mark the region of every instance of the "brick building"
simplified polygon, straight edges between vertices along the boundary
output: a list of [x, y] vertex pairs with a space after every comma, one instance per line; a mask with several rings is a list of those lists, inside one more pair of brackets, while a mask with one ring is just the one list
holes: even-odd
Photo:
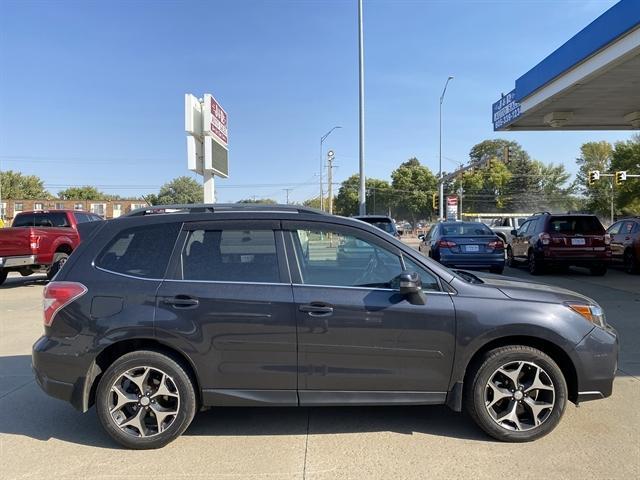
[[0, 206], [0, 215], [8, 225], [12, 221], [16, 214], [25, 211], [40, 210], [63, 209], [82, 210], [91, 212], [99, 215], [107, 219], [116, 218], [135, 209], [147, 206], [147, 203], [143, 200], [76, 200], [42, 199], [26, 200], [2, 199]]

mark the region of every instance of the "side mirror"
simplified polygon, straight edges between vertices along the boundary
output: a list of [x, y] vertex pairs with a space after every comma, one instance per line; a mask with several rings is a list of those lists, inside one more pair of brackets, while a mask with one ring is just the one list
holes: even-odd
[[425, 238], [425, 235], [423, 234], [419, 234], [418, 236], [418, 240], [419, 238], [422, 242]]
[[513, 229], [512, 231], [511, 229], [511, 235], [515, 237], [517, 237], [517, 230]]
[[404, 271], [398, 276], [399, 286], [399, 291], [401, 295], [406, 297], [409, 303], [416, 305], [424, 305], [426, 302], [426, 298], [422, 289], [422, 283], [419, 274], [415, 272]]

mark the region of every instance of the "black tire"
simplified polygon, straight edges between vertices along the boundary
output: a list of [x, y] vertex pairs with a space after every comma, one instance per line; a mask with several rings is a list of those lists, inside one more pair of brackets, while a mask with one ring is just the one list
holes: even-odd
[[[96, 408], [99, 420], [105, 430], [114, 440], [127, 448], [139, 450], [161, 448], [174, 440], [187, 429], [195, 414], [197, 404], [193, 381], [179, 363], [164, 354], [153, 351], [142, 350], [126, 354], [116, 360], [106, 371], [101, 378], [96, 393]], [[138, 436], [124, 431], [118, 426], [110, 413], [111, 389], [113, 385], [124, 373], [140, 367], [151, 367], [167, 374], [171, 379], [179, 396], [179, 406], [176, 414], [171, 424], [167, 426], [166, 430], [154, 433], [150, 436]]]
[[4, 269], [0, 268], [0, 285], [2, 285], [5, 281], [7, 277], [8, 273], [8, 271]]
[[502, 274], [504, 270], [504, 267], [491, 267], [489, 271], [494, 274]]
[[516, 263], [513, 254], [512, 248], [508, 245], [506, 255], [507, 255], [506, 260], [506, 266], [513, 268], [517, 267], [516, 266]]
[[589, 268], [590, 274], [590, 275], [595, 276], [604, 276], [607, 272], [607, 266], [605, 265], [601, 265], [593, 267]]
[[631, 249], [627, 249], [624, 254], [624, 268], [627, 273], [631, 274], [635, 274], [640, 273], [640, 263], [636, 257]]
[[528, 267], [530, 274], [535, 275], [539, 275], [543, 274], [545, 270], [545, 266], [542, 259], [537, 256], [533, 250], [531, 250], [528, 255]]
[[48, 280], [52, 280], [54, 277], [62, 267], [69, 257], [68, 253], [60, 252], [56, 252], [53, 257], [53, 261], [46, 273]]
[[[465, 388], [463, 401], [465, 410], [483, 431], [497, 440], [509, 442], [526, 442], [535, 440], [551, 432], [557, 425], [562, 417], [567, 403], [568, 393], [566, 381], [558, 365], [546, 354], [532, 347], [519, 345], [515, 345], [496, 348], [488, 352], [470, 369], [465, 380]], [[545, 416], [540, 425], [527, 430], [520, 431], [509, 429], [499, 424], [489, 412], [485, 402], [485, 394], [490, 379], [499, 368], [515, 362], [526, 362], [544, 370], [550, 379], [554, 390], [554, 407], [540, 413]], [[506, 402], [516, 402], [507, 397]]]

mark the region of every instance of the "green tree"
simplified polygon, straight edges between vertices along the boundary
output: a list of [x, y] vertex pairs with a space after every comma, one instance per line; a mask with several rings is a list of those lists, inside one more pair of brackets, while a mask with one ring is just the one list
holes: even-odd
[[34, 175], [23, 175], [22, 173], [9, 170], [0, 172], [0, 183], [2, 198], [5, 199], [49, 199], [53, 197], [44, 187], [44, 182], [38, 177]]
[[609, 142], [604, 141], [584, 143], [581, 147], [581, 155], [576, 161], [579, 168], [576, 181], [579, 188], [586, 198], [586, 202], [585, 206], [587, 210], [605, 218], [610, 215], [610, 208], [612, 196], [612, 183], [609, 178], [604, 178], [598, 181], [593, 185], [588, 185], [588, 171], [597, 170], [604, 173], [609, 172], [613, 153], [613, 148]]
[[[318, 209], [321, 207], [320, 196], [318, 196], [305, 200], [302, 204], [303, 206]], [[326, 197], [323, 201], [327, 204], [328, 200]], [[335, 204], [335, 199], [334, 202]]]
[[[628, 174], [640, 174], [640, 135], [635, 135], [629, 141], [616, 143], [612, 154], [611, 167], [611, 172], [620, 171], [627, 171]], [[629, 178], [620, 185], [615, 187], [616, 197], [616, 206], [622, 215], [640, 215], [640, 178]]]
[[[334, 201], [334, 213], [346, 216], [357, 215], [359, 208], [359, 175], [355, 174], [342, 182]], [[380, 213], [387, 213], [391, 205], [390, 186], [388, 181], [372, 178], [367, 178], [365, 184], [365, 194], [367, 210], [367, 214]]]
[[413, 224], [418, 219], [433, 216], [432, 195], [437, 192], [437, 179], [430, 169], [422, 165], [417, 158], [414, 157], [403, 163], [395, 170], [391, 174], [392, 181], [391, 185], [393, 197], [393, 202], [397, 207], [400, 215], [405, 214], [411, 218]]
[[93, 186], [85, 186], [81, 187], [71, 187], [64, 190], [58, 192], [58, 198], [65, 200], [97, 200], [106, 199], [106, 195]]
[[202, 203], [204, 199], [203, 189], [199, 182], [192, 178], [187, 176], [182, 176], [176, 178], [169, 182], [164, 184], [157, 195], [148, 195], [147, 200], [153, 205], [182, 204]]

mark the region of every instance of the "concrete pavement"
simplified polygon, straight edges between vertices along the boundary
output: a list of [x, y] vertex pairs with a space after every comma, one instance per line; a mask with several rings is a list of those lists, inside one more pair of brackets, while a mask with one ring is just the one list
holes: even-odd
[[[504, 444], [490, 440], [467, 418], [444, 407], [242, 408], [215, 409], [198, 414], [185, 435], [162, 450], [138, 452], [120, 449], [101, 430], [94, 409], [83, 415], [66, 404], [46, 396], [34, 382], [30, 369], [30, 347], [42, 330], [40, 299], [44, 281], [35, 277], [11, 277], [0, 290], [0, 479], [29, 478], [86, 479], [231, 479], [421, 479], [428, 478], [493, 479], [503, 477], [529, 479], [625, 479], [640, 478], [640, 380], [627, 374], [617, 377], [612, 398], [586, 403], [577, 408], [570, 404], [559, 427], [548, 436], [530, 444]], [[575, 274], [537, 279], [579, 290], [599, 301], [623, 335], [635, 336], [623, 342], [624, 369], [635, 372], [640, 339], [637, 332], [639, 298], [631, 278], [621, 271], [600, 279]], [[517, 276], [528, 276], [524, 269], [508, 272]]]

